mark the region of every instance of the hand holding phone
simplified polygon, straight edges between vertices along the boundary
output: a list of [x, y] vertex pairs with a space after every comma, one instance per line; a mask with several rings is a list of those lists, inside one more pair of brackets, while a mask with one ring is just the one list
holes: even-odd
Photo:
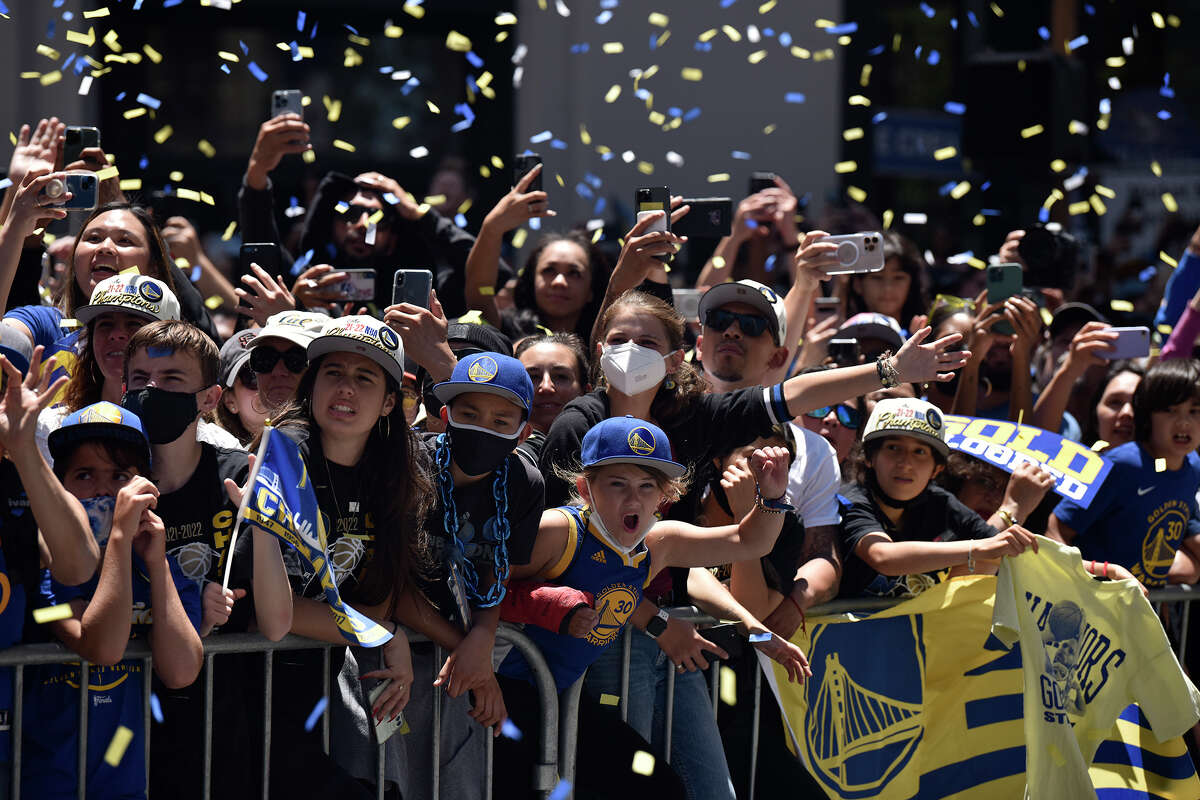
[[[656, 219], [646, 228], [645, 232], [671, 232], [671, 199], [668, 187], [644, 187], [636, 190], [634, 204], [639, 222], [647, 216], [661, 211], [662, 215]], [[666, 263], [672, 260], [673, 254], [654, 255], [654, 258]]]
[[[39, 197], [41, 203], [71, 210], [90, 210], [98, 207], [99, 183], [95, 173], [87, 170], [73, 170], [55, 174], [45, 185]], [[65, 198], [60, 202], [57, 198]]]
[[423, 308], [429, 308], [429, 299], [433, 286], [433, 276], [432, 271], [425, 269], [399, 269], [394, 274], [394, 282], [392, 304], [397, 305], [407, 303]]
[[302, 120], [304, 115], [303, 98], [301, 90], [290, 89], [273, 91], [269, 118], [274, 118], [289, 113], [298, 114]]
[[333, 287], [333, 299], [342, 302], [369, 302], [375, 299], [376, 271], [373, 269], [343, 269], [346, 278]]
[[837, 265], [826, 270], [827, 275], [872, 273], [883, 270], [885, 261], [882, 235], [878, 232], [863, 232], [859, 233], [824, 237], [820, 242], [836, 244], [834, 254], [837, 260]]
[[[1021, 265], [1013, 263], [993, 264], [987, 267], [987, 301], [989, 305], [1002, 303], [1011, 297], [1020, 295], [1023, 289], [1023, 271]], [[993, 325], [991, 329], [993, 333], [1004, 336], [1011, 336], [1016, 333], [1011, 324], [1006, 320], [1000, 320]]]
[[[526, 152], [528, 153], [514, 155], [512, 187], [516, 187], [522, 178], [526, 175], [536, 166], [543, 164], [541, 156], [536, 153]], [[539, 173], [532, 180], [525, 192], [543, 191], [543, 173]]]

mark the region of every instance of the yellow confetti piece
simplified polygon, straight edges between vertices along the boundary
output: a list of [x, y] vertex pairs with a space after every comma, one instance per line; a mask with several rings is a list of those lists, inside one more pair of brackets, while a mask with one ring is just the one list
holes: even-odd
[[1068, 209], [1069, 214], [1074, 215], [1084, 214], [1091, 210], [1091, 204], [1086, 200], [1074, 202], [1069, 204]]
[[860, 86], [864, 88], [868, 86], [871, 73], [873, 68], [871, 64], [864, 64], [861, 70], [859, 80]]
[[882, 215], [882, 221], [884, 229], [890, 229], [892, 223], [894, 219], [894, 213], [892, 209], [886, 209]]
[[730, 40], [734, 42], [738, 42], [742, 39], [740, 32], [731, 25], [724, 24], [721, 29]]
[[316, 154], [315, 150], [307, 150], [302, 153], [301, 157], [304, 162], [308, 164], [314, 163], [316, 159]]
[[867, 197], [867, 192], [861, 188], [856, 186], [848, 186], [846, 190], [848, 196], [849, 196], [855, 201], [860, 203], [865, 201]]
[[528, 232], [524, 227], [515, 232], [512, 238], [512, 244], [515, 249], [520, 249], [524, 244], [528, 236]]
[[137, 191], [142, 189], [142, 180], [139, 178], [133, 178], [131, 179], [123, 179], [119, 181], [119, 188], [123, 191]]
[[123, 725], [119, 725], [116, 730], [106, 750], [104, 758], [105, 762], [112, 767], [117, 767], [122, 760], [127, 748], [134, 738], [133, 730]]
[[384, 33], [385, 37], [392, 39], [400, 38], [403, 34], [403, 28], [394, 24], [388, 24], [385, 26]]
[[61, 55], [58, 50], [56, 50], [48, 45], [43, 43], [39, 43], [36, 48], [37, 53], [57, 62]]
[[850, 160], [835, 163], [834, 168], [835, 173], [839, 174], [843, 174], [855, 172], [858, 166], [856, 161]]
[[350, 143], [340, 139], [335, 139], [332, 144], [336, 148], [352, 153], [356, 151], [356, 147]]
[[[68, 619], [74, 617], [70, 604], [63, 604], [34, 609], [32, 613], [35, 623], [42, 624]], [[65, 323], [66, 319], [61, 322]]]
[[1105, 59], [1106, 66], [1113, 68], [1123, 67], [1126, 64], [1124, 56], [1113, 56]]
[[494, 24], [498, 26], [508, 26], [517, 24], [517, 16], [511, 12], [504, 12], [497, 15], [494, 20]]
[[328, 122], [337, 122], [340, 117], [342, 109], [342, 101], [331, 98], [326, 94], [323, 98], [323, 103], [326, 109]]
[[848, 100], [848, 104], [852, 106], [860, 106], [867, 107], [871, 105], [871, 101], [866, 97], [860, 94], [849, 96]]
[[123, 113], [124, 119], [133, 119], [144, 115], [148, 112], [144, 106], [127, 110]]
[[1160, 250], [1158, 255], [1160, 260], [1167, 264], [1173, 268], [1175, 268], [1178, 266], [1178, 262], [1172, 257], [1163, 251]]
[[1161, 166], [1158, 161], [1152, 161], [1150, 167], [1153, 174], [1157, 177], [1162, 177], [1162, 170]]
[[237, 221], [231, 221], [223, 232], [221, 237], [222, 241], [230, 241], [237, 227]]
[[121, 48], [118, 42], [118, 36], [115, 30], [109, 30], [102, 40], [107, 46], [115, 52], [120, 52]]
[[1088, 199], [1088, 201], [1097, 215], [1103, 215], [1108, 211], [1106, 206], [1097, 194], [1092, 194]]
[[436, 114], [440, 114], [440, 108], [434, 103], [430, 100], [426, 100], [427, 107], [431, 113]]
[[176, 194], [179, 198], [195, 202], [200, 202], [200, 194], [197, 190], [180, 187], [176, 189]]
[[504, 169], [504, 163], [502, 159], [497, 155], [493, 155], [490, 160], [493, 167], [497, 169]]
[[1053, 319], [1053, 316], [1049, 310], [1044, 307], [1039, 307], [1038, 311], [1044, 324], [1048, 326], [1050, 325]]
[[1163, 458], [1156, 458], [1154, 463], [1155, 471], [1158, 472], [1162, 472], [1166, 470], [1166, 460]]
[[765, 14], [774, 9], [777, 3], [777, 0], [767, 0], [769, 1], [764, 3], [758, 7], [758, 12], [760, 15]]
[[92, 19], [105, 17], [109, 16], [111, 12], [108, 7], [102, 7], [100, 8], [83, 12], [82, 16], [86, 19]]
[[344, 51], [344, 57], [343, 64], [344, 68], [352, 68], [360, 65], [364, 62], [362, 56], [352, 48], [346, 48]]
[[606, 693], [602, 693], [599, 701], [600, 705], [611, 706], [615, 706], [619, 705], [620, 699], [618, 696]]
[[1159, 12], [1156, 11], [1151, 13], [1151, 18], [1155, 27], [1161, 29], [1165, 28], [1165, 21], [1163, 15]]
[[1039, 123], [1022, 129], [1019, 133], [1024, 140], [1040, 134], [1044, 132], [1045, 129], [1043, 125]]
[[714, 255], [712, 258], [713, 267], [718, 270], [723, 269], [726, 265], [726, 261], [723, 257]]
[[348, 34], [348, 40], [361, 46], [366, 47], [370, 45], [370, 41], [369, 38], [358, 35]]
[[1116, 198], [1116, 192], [1108, 187], [1098, 184], [1094, 187], [1096, 193], [1106, 198], [1111, 199]]
[[183, 180], [185, 174], [180, 171], [175, 170], [170, 172], [168, 176], [171, 181], [177, 183]]
[[165, 125], [156, 132], [154, 133], [153, 138], [157, 144], [163, 144], [173, 135], [173, 127], [170, 125]]
[[422, 18], [425, 14], [425, 10], [423, 6], [407, 3], [403, 6], [403, 10], [411, 16], [418, 19]]
[[240, 61], [239, 56], [235, 53], [227, 51], [218, 51], [218, 57], [226, 61], [232, 62], [236, 63]]
[[1178, 204], [1172, 193], [1168, 192], [1164, 192], [1161, 197], [1162, 202], [1164, 206], [1169, 213], [1176, 213], [1178, 210]]
[[1115, 299], [1110, 301], [1110, 307], [1113, 311], [1124, 312], [1132, 312], [1134, 309], [1134, 305], [1130, 300]]
[[736, 705], [737, 701], [737, 687], [736, 674], [732, 668], [722, 665], [720, 669], [720, 700], [727, 705], [732, 706]]
[[138, 267], [129, 267], [122, 270], [117, 274], [124, 275], [131, 274], [135, 274], [139, 273]]
[[148, 59], [153, 63], [158, 64], [162, 62], [163, 56], [158, 51], [148, 44], [143, 45], [143, 51]]
[[662, 113], [658, 111], [653, 111], [648, 116], [649, 121], [653, 124], [658, 125], [663, 125], [666, 120], [666, 116]]
[[764, 127], [763, 132], [764, 135], [769, 135], [773, 133], [777, 129], [777, 125], [775, 123], [771, 123]]
[[836, 24], [834, 21], [822, 18], [819, 18], [814, 21], [814, 27], [821, 29], [832, 27]]
[[119, 173], [118, 168], [111, 166], [100, 170], [96, 174], [97, 180], [102, 181], [118, 177]]
[[681, 70], [681, 76], [684, 80], [693, 81], [700, 81], [703, 77], [703, 73], [700, 68], [690, 67], [686, 67]]
[[986, 219], [983, 214], [977, 213], [972, 219], [972, 224], [977, 227], [984, 226]]
[[649, 24], [659, 27], [666, 27], [669, 22], [668, 16], [659, 12], [653, 12], [649, 14], [648, 19]]
[[59, 82], [62, 78], [62, 73], [60, 70], [56, 70], [42, 75], [39, 79], [40, 84], [44, 86], [53, 84]]
[[215, 206], [215, 199], [211, 195], [206, 192], [200, 192], [200, 198], [201, 202], [210, 206]]
[[412, 118], [405, 116], [395, 118], [392, 122], [392, 126], [397, 130], [401, 130], [407, 126], [410, 122]]
[[811, 52], [805, 48], [793, 45], [790, 49], [790, 52], [794, 57], [802, 59], [807, 59], [811, 57]]
[[592, 139], [590, 134], [587, 130], [585, 125], [581, 124], [580, 127], [580, 139], [582, 143], [586, 146], [590, 146]]
[[42, 73], [35, 71], [30, 72], [21, 72], [19, 76], [22, 79], [35, 79], [40, 78]]
[[653, 755], [645, 751], [639, 750], [634, 755], [632, 763], [632, 771], [643, 776], [648, 776], [653, 774], [655, 766], [655, 759]]
[[1057, 173], [1059, 173], [1065, 170], [1067, 166], [1065, 161], [1061, 159], [1056, 159], [1051, 162], [1050, 167], [1051, 170]]
[[1171, 14], [1167, 16], [1167, 22], [1171, 27], [1175, 28], [1179, 28], [1181, 24], [1181, 19], [1177, 15]]
[[209, 158], [213, 158], [216, 153], [215, 147], [206, 139], [202, 139], [197, 143], [197, 147], [201, 152], [202, 154]]
[[843, 35], [838, 37], [837, 42], [841, 46], [849, 45], [853, 38], [848, 35]]
[[637, 166], [638, 171], [647, 175], [653, 174], [654, 170], [654, 167], [652, 163], [644, 161], [639, 161]]
[[472, 49], [472, 44], [469, 38], [456, 31], [452, 30], [448, 32], [445, 42], [445, 46], [452, 51], [465, 53]]
[[224, 301], [222, 297], [218, 295], [214, 295], [205, 299], [204, 304], [210, 311], [218, 308], [223, 305]]
[[950, 192], [950, 196], [954, 199], [961, 199], [964, 195], [970, 191], [971, 185], [969, 181], [960, 181]]
[[711, 40], [718, 32], [716, 28], [711, 28], [699, 34], [698, 39], [700, 42], [705, 43]]
[[597, 227], [593, 232], [591, 239], [591, 244], [597, 244], [603, 235], [603, 228]]
[[711, 183], [728, 182], [731, 178], [730, 173], [715, 173], [707, 176], [707, 182]]
[[607, 54], [618, 54], [623, 52], [623, 43], [619, 42], [606, 42], [602, 44], [602, 51]]
[[1161, 323], [1156, 326], [1156, 330], [1161, 334], [1165, 336], [1169, 336], [1173, 329], [1171, 325], [1165, 323]]
[[751, 53], [748, 57], [748, 62], [752, 64], [759, 64], [766, 56], [768, 52], [764, 49]]
[[491, 82], [494, 76], [490, 71], [486, 71], [480, 75], [476, 82], [477, 86], [486, 88]]
[[1088, 126], [1083, 122], [1076, 120], [1071, 120], [1068, 125], [1068, 132], [1073, 135], [1082, 135], [1088, 133]]
[[1004, 18], [1004, 11], [994, 2], [990, 3], [990, 8], [995, 15], [999, 18]]
[[65, 35], [68, 42], [82, 44], [89, 47], [93, 46], [95, 42], [95, 37], [94, 28], [89, 28], [86, 34], [76, 31], [68, 30]]
[[935, 150], [933, 154], [934, 159], [938, 161], [946, 160], [955, 157], [957, 154], [957, 149], [953, 146], [947, 146]]

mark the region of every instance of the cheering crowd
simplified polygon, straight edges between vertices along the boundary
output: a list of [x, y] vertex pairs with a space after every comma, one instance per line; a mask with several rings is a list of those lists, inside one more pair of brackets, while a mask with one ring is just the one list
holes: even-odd
[[[797, 227], [797, 197], [781, 177], [734, 203], [730, 230], [687, 272], [667, 265], [698, 244], [672, 230], [692, 209], [677, 196], [666, 211], [641, 212], [613, 253], [556, 215], [534, 165], [471, 233], [379, 171], [325, 175], [299, 218], [278, 213], [271, 175], [283, 160], [313, 148], [303, 117], [288, 112], [261, 124], [237, 196], [241, 241], [260, 244], [252, 263], [232, 264], [205, 252], [193, 223], [123, 194], [115, 177], [99, 179], [95, 210], [67, 212], [61, 173], [107, 167], [99, 147], [63, 163], [64, 124], [53, 118], [23, 127], [6, 174], [13, 181], [0, 208], [0, 322], [2, 528], [0, 645], [57, 641], [86, 661], [25, 668], [19, 778], [23, 798], [75, 797], [79, 736], [86, 735], [88, 797], [202, 796], [204, 640], [239, 631], [278, 640], [290, 633], [333, 644], [328, 684], [321, 650], [280, 651], [273, 659], [269, 758], [272, 796], [374, 797], [382, 726], [403, 723], [383, 744], [388, 797], [427, 797], [436, 745], [441, 797], [481, 797], [487, 735], [496, 733], [495, 796], [528, 794], [540, 722], [530, 663], [496, 636], [500, 621], [523, 624], [562, 692], [584, 676], [576, 795], [729, 798], [745, 783], [751, 681], [738, 681], [742, 702], [721, 708], [719, 728], [702, 670], [719, 658], [745, 677], [758, 669], [756, 651], [780, 663], [798, 683], [812, 673], [793, 639], [811, 608], [836, 598], [909, 597], [952, 575], [996, 572], [1002, 558], [1037, 548], [1036, 533], [1079, 547], [1084, 568], [1099, 580], [1137, 580], [1146, 588], [1200, 581], [1200, 364], [1192, 357], [1200, 327], [1200, 230], [1192, 237], [1161, 297], [1143, 297], [1145, 348], [1126, 351], [1125, 329], [1096, 295], [1107, 279], [1062, 230], [1040, 226], [1010, 233], [986, 271], [938, 265], [862, 207], [829, 212], [817, 231]], [[347, 646], [313, 566], [263, 528], [236, 523], [265, 424], [298, 447], [320, 508], [331, 573], [344, 600], [393, 635], [381, 648]], [[946, 415], [1005, 421], [1048, 430], [1104, 454], [1113, 466], [1090, 505], [1055, 495], [1052, 470], [1029, 459], [1008, 471], [947, 446]], [[261, 655], [221, 655], [213, 676], [212, 797], [260, 797], [264, 728]], [[758, 767], [774, 779], [806, 780], [779, 736], [764, 735]], [[882, 269], [848, 269], [837, 235], [872, 233]], [[521, 265], [508, 263], [510, 233], [538, 218], [544, 232]], [[732, 624], [704, 630], [666, 611], [686, 604]], [[0, 732], [0, 797], [11, 783], [13, 733]], [[153, 675], [123, 655], [130, 639], [145, 639], [153, 653]], [[632, 774], [626, 765], [638, 749], [660, 757], [650, 775]], [[428, 266], [404, 272], [421, 292], [394, 298], [398, 266]], [[79, 731], [79, 680], [90, 682], [87, 732]], [[633, 625], [627, 688], [623, 688], [621, 633]], [[144, 682], [155, 707], [146, 765]], [[327, 707], [332, 733], [328, 755], [315, 719]], [[119, 728], [128, 730], [122, 757], [105, 758]], [[779, 731], [778, 711], [766, 702], [762, 730]], [[11, 675], [0, 680], [0, 708], [14, 702]], [[684, 315], [675, 303], [694, 288], [699, 305]], [[1006, 274], [1017, 285], [1001, 298], [990, 284]]]

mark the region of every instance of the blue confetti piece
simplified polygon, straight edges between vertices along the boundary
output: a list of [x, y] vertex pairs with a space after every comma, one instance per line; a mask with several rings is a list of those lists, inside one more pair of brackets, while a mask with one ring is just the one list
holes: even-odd
[[144, 93], [139, 93], [136, 100], [139, 104], [145, 105], [155, 110], [159, 109], [161, 105], [161, 101]]
[[770, 641], [773, 639], [773, 634], [769, 632], [764, 632], [760, 633], [751, 633], [748, 638], [751, 644]]
[[457, 213], [454, 218], [454, 224], [460, 228], [466, 228], [468, 224], [467, 218], [461, 213]]
[[1138, 273], [1138, 279], [1144, 283], [1149, 281], [1155, 277], [1157, 273], [1157, 267], [1152, 265], [1147, 267]]
[[589, 48], [588, 43], [577, 43], [579, 44], [571, 45], [570, 52], [575, 54], [584, 53], [588, 52]]
[[804, 103], [806, 100], [806, 96], [804, 93], [796, 92], [789, 92], [785, 94], [785, 102], [790, 103]]
[[581, 197], [589, 200], [593, 199], [595, 195], [591, 188], [586, 183], [580, 182], [576, 184], [575, 189], [576, 193]]
[[595, 22], [602, 25], [610, 21], [613, 15], [611, 10], [605, 10], [595, 17]]
[[53, 0], [52, 7], [56, 9], [61, 7], [65, 4], [65, 0]]
[[0, 189], [4, 189], [10, 187], [13, 183], [10, 178], [4, 178], [0, 180]]
[[299, 275], [308, 265], [312, 260], [314, 253], [314, 249], [310, 249], [295, 261], [290, 272], [294, 276]]
[[560, 139], [554, 138], [550, 143], [551, 148], [561, 150], [567, 149], [567, 143]]
[[289, 44], [290, 52], [293, 62], [297, 62], [302, 61], [302, 55], [299, 49], [298, 43], [293, 39]]
[[931, 65], [937, 65], [940, 61], [940, 55], [939, 51], [935, 49], [936, 50], [931, 50], [927, 59], [927, 63]]
[[520, 730], [511, 720], [506, 718], [501, 725], [501, 734], [506, 737], [515, 741], [519, 741], [523, 738], [523, 734]]
[[328, 698], [323, 696], [319, 699], [306, 720], [305, 727], [305, 731], [312, 731], [316, 725], [320, 717], [324, 712], [328, 705]]
[[868, 55], [873, 56], [880, 55], [885, 49], [884, 45], [881, 44], [873, 48], [868, 51]]
[[616, 155], [612, 151], [608, 151], [601, 155], [601, 160], [606, 162], [612, 159]]
[[[348, 24], [343, 24], [344, 28], [352, 34], [357, 36], [359, 33], [356, 28], [353, 27]], [[416, 3], [416, 5], [420, 5], [420, 3]]]
[[394, 72], [395, 68], [391, 66], [384, 66], [379, 68], [379, 72], [382, 74], [390, 74]]
[[239, 40], [238, 43], [244, 55], [249, 55], [249, 49], [247, 45], [241, 40]]
[[537, 217], [534, 217], [528, 220], [528, 227], [532, 230], [540, 230], [541, 226], [541, 219]]
[[74, 62], [76, 57], [76, 53], [72, 53], [68, 58], [64, 60], [63, 64], [61, 65], [61, 69], [65, 70], [69, 69]]
[[269, 76], [266, 72], [253, 61], [248, 63], [247, 68], [256, 79], [261, 82], [267, 81]]
[[600, 3], [601, 9], [609, 9], [616, 8], [619, 4], [619, 0], [604, 0]]
[[559, 783], [557, 784], [546, 800], [565, 800], [570, 795], [572, 788], [572, 782], [566, 779], [560, 779]]
[[309, 33], [310, 39], [314, 39], [317, 33], [318, 27], [319, 22], [314, 22], [313, 26]]
[[837, 25], [830, 26], [824, 29], [827, 34], [834, 35], [843, 35], [855, 33], [858, 29], [858, 22], [848, 22]]
[[990, 180], [983, 183], [980, 187], [980, 191], [986, 191], [990, 188], [991, 184]]
[[133, 6], [133, 10], [136, 11], [140, 10], [142, 5], [143, 0], [136, 0]]
[[62, 15], [62, 19], [66, 22], [71, 22], [74, 18], [74, 14], [70, 11], [64, 11]]
[[164, 719], [160, 701], [155, 693], [151, 693], [150, 698], [150, 706], [152, 715], [155, 721], [161, 724]]
[[951, 180], [941, 186], [938, 190], [939, 196], [947, 196], [952, 189], [957, 185], [958, 181], [956, 180]]
[[757, 228], [759, 224], [758, 222], [752, 219], [748, 218], [744, 220], [744, 225], [748, 228], [752, 230]]
[[786, 47], [790, 47], [793, 41], [792, 35], [788, 32], [781, 32], [778, 36], [778, 40], [780, 45]]
[[700, 107], [693, 107], [684, 114], [683, 119], [686, 122], [690, 122], [698, 118], [702, 112]]
[[413, 91], [413, 89], [420, 85], [420, 81], [414, 77], [410, 77], [405, 83], [402, 88], [402, 95], [406, 96]]
[[882, 111], [877, 113], [873, 116], [871, 120], [872, 124], [878, 124], [883, 121], [887, 119], [887, 113]]
[[465, 55], [466, 58], [473, 67], [477, 69], [483, 67], [485, 61], [472, 50], [469, 50]]
[[296, 26], [296, 30], [303, 33], [306, 22], [306, 14], [303, 10], [297, 11]]
[[1051, 34], [1050, 30], [1045, 26], [1040, 26], [1037, 30], [1039, 37], [1044, 41], [1049, 41]]
[[546, 130], [542, 132], [530, 137], [530, 143], [539, 143], [548, 141], [554, 136], [550, 130]]
[[460, 132], [469, 128], [470, 128], [473, 123], [473, 119], [464, 119], [451, 126], [451, 132]]
[[957, 17], [955, 17], [950, 19], [950, 25], [953, 30], [957, 30], [959, 23]]
[[1102, 98], [1099, 102], [1099, 109], [1100, 113], [1105, 114], [1111, 113], [1111, 102], [1109, 98]]
[[1170, 112], [1164, 109], [1157, 112], [1156, 116], [1161, 120], [1165, 121], [1171, 119], [1172, 116]]
[[773, 271], [775, 266], [776, 260], [776, 254], [772, 253], [767, 258], [764, 265], [765, 269], [768, 273]]
[[1075, 50], [1088, 44], [1088, 39], [1087, 35], [1081, 35], [1067, 42], [1069, 50]]
[[709, 52], [712, 50], [712, 46], [711, 42], [700, 42], [698, 41], [694, 43], [694, 50], [702, 52]]
[[50, 20], [47, 26], [47, 39], [53, 39], [55, 35], [56, 23], [54, 20]]
[[601, 178], [589, 172], [586, 172], [583, 180], [590, 186], [596, 189], [599, 189], [603, 182]]
[[914, 58], [920, 59], [923, 50], [923, 46], [917, 45], [914, 51]]
[[1162, 96], [1166, 98], [1175, 98], [1175, 92], [1172, 88], [1164, 86], [1160, 88], [1159, 93]]
[[979, 213], [984, 216], [999, 216], [1001, 212], [997, 209], [984, 208], [986, 209], [980, 209]]
[[964, 103], [953, 101], [947, 101], [943, 107], [946, 112], [957, 115], [962, 115], [966, 112], [966, 107]]
[[200, 279], [201, 275], [201, 268], [199, 264], [194, 265], [189, 274], [189, 279], [192, 283], [196, 283]]
[[227, 74], [231, 74], [231, 70], [227, 64], [222, 63], [220, 66], [221, 71]]
[[605, 197], [599, 197], [597, 200], [593, 208], [593, 214], [596, 216], [600, 216], [605, 210], [607, 206], [607, 202]]
[[735, 159], [744, 160], [750, 160], [751, 156], [748, 152], [735, 150], [731, 152], [731, 157]]
[[924, 15], [928, 18], [933, 18], [936, 13], [934, 9], [925, 2], [921, 2], [919, 5], [920, 9]]
[[635, 96], [639, 99], [645, 100], [651, 96], [649, 90], [643, 87], [638, 89], [635, 93]]
[[683, 112], [681, 108], [677, 107], [669, 107], [668, 110], [668, 114], [673, 117], [678, 117], [682, 116]]
[[1084, 7], [1085, 12], [1090, 16], [1095, 16], [1096, 10], [1094, 6], [1090, 4], [1085, 4]]
[[122, 101], [126, 95], [126, 91], [121, 91], [115, 96], [115, 100], [118, 102]]
[[737, 0], [721, 0], [721, 8], [727, 8], [733, 5]]
[[1169, 85], [1170, 79], [1170, 74], [1171, 73], [1168, 72], [1164, 73], [1164, 75], [1163, 82], [1164, 86]]
[[1043, 207], [1038, 210], [1038, 221], [1044, 223], [1048, 221], [1050, 216], [1050, 212], [1048, 208]]
[[774, 28], [766, 27], [761, 30], [762, 36], [771, 37], [775, 36]]
[[148, 157], [143, 154], [140, 158], [138, 162], [138, 168], [141, 170], [145, 170], [149, 163]]
[[[163, 7], [164, 9], [174, 7], [182, 4], [183, 0], [164, 0]], [[135, 6], [135, 10], [140, 9], [140, 0]]]
[[979, 26], [979, 22], [977, 17], [973, 11], [968, 11], [967, 14], [968, 19], [972, 26], [978, 28]]

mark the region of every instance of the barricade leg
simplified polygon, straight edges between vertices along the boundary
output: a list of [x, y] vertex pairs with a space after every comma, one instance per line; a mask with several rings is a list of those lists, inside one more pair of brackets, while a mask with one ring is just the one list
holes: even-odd
[[146, 786], [148, 792], [150, 779], [150, 758], [152, 715], [151, 709], [152, 683], [151, 678], [153, 666], [151, 657], [147, 657], [142, 661], [143, 681], [143, 718], [144, 756], [145, 762], [144, 766]]
[[264, 693], [263, 712], [264, 716], [263, 741], [262, 790], [262, 800], [269, 800], [271, 743], [272, 731], [272, 696], [273, 662], [274, 650], [269, 650], [264, 653], [263, 677], [264, 681]]
[[[586, 673], [560, 696], [559, 732], [559, 777], [566, 780], [574, 787], [576, 772], [578, 735], [579, 707]], [[569, 797], [574, 797], [573, 787]]]
[[623, 652], [620, 682], [620, 716], [622, 722], [628, 722], [628, 703], [630, 676], [630, 664], [632, 652], [632, 645], [633, 625], [626, 625], [622, 633], [622, 644]]
[[516, 628], [506, 623], [501, 623], [497, 632], [497, 637], [509, 642], [522, 654], [534, 677], [533, 683], [539, 694], [541, 719], [540, 751], [533, 778], [533, 789], [546, 797], [558, 783], [559, 736], [558, 732], [559, 712], [559, 700], [556, 686], [544, 657], [534, 643]]
[[78, 800], [85, 800], [86, 796], [87, 761], [87, 739], [86, 732], [88, 728], [88, 696], [90, 681], [90, 665], [86, 660], [80, 659], [79, 717], [80, 721], [79, 729], [80, 733], [77, 754], [77, 771], [78, 777], [77, 796]]
[[212, 774], [212, 752], [213, 680], [214, 654], [208, 652], [205, 656], [204, 671], [203, 704], [203, 782], [202, 797], [206, 800], [210, 800], [211, 796]]
[[21, 748], [22, 744], [23, 727], [22, 716], [23, 712], [24, 666], [19, 664], [14, 667], [14, 692], [12, 726], [12, 753], [11, 796], [12, 800], [20, 800], [20, 782], [22, 758]]
[[[434, 687], [431, 694], [433, 703], [432, 710], [433, 727], [432, 736], [432, 771], [431, 800], [440, 800], [440, 750], [441, 728], [441, 697], [442, 687]], [[435, 644], [432, 664], [433, 680], [436, 680], [443, 660], [442, 648]]]
[[663, 760], [669, 765], [671, 761], [671, 755], [673, 731], [676, 673], [676, 666], [668, 660], [666, 666], [666, 688], [663, 742]]
[[751, 746], [749, 776], [748, 800], [754, 800], [759, 740], [759, 733], [761, 711], [762, 673], [761, 664], [754, 671], [755, 677], [753, 695], [754, 700], [751, 731]]

